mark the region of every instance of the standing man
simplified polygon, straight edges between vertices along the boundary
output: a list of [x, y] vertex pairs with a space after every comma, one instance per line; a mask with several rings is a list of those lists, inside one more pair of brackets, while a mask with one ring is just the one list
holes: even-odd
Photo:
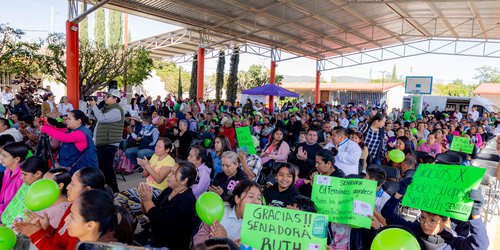
[[474, 106], [472, 107], [472, 111], [469, 111], [469, 114], [473, 115], [472, 116], [471, 118], [475, 123], [479, 117], [479, 111], [478, 113], [477, 108], [478, 107]]
[[103, 108], [99, 109], [96, 104], [96, 100], [93, 99], [88, 102], [96, 119], [96, 124], [93, 133], [93, 139], [97, 148], [99, 166], [105, 177], [106, 182], [115, 193], [119, 192], [115, 172], [113, 166], [114, 156], [117, 150], [119, 143], [121, 140], [124, 124], [124, 112], [119, 104], [120, 100], [120, 92], [116, 89], [110, 89], [106, 95], [104, 100], [105, 104]]
[[335, 157], [335, 165], [344, 172], [346, 176], [352, 174], [359, 174], [360, 166], [359, 162], [361, 155], [361, 149], [359, 145], [347, 137], [347, 134], [345, 129], [341, 127], [337, 127], [333, 129], [332, 136], [332, 140], [335, 147], [338, 151], [337, 155]]

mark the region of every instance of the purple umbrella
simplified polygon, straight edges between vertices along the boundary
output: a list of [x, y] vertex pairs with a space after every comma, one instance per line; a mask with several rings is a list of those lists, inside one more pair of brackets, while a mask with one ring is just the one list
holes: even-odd
[[269, 83], [262, 86], [242, 91], [243, 94], [252, 95], [261, 95], [287, 97], [292, 97], [299, 98], [300, 95], [294, 92], [290, 91], [275, 84], [271, 84]]

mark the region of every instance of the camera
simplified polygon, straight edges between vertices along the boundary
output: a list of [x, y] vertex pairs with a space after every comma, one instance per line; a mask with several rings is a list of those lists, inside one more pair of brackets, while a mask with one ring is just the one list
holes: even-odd
[[97, 101], [98, 97], [97, 99], [97, 96], [85, 96], [84, 99], [84, 101], [88, 102], [86, 101], [91, 101], [92, 100]]

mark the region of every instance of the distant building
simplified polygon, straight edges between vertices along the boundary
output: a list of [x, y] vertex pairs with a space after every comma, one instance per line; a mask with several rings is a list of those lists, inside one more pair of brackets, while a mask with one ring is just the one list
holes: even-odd
[[[320, 100], [337, 104], [357, 103], [362, 102], [363, 104], [371, 106], [385, 100], [387, 103], [389, 109], [396, 108], [402, 108], [404, 92], [404, 87], [402, 83], [321, 83], [320, 88]], [[289, 90], [300, 94], [304, 102], [314, 102], [315, 88], [315, 82], [289, 82], [287, 83], [282, 83], [281, 86]]]
[[476, 97], [480, 97], [485, 98], [491, 101], [496, 107], [500, 107], [500, 83], [482, 83], [474, 90], [474, 94]]

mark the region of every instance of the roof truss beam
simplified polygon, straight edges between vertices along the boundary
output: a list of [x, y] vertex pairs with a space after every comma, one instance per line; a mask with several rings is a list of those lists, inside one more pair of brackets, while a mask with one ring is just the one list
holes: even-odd
[[[488, 39], [487, 32], [483, 23], [477, 10], [475, 3], [471, 2], [472, 1], [467, 1], [468, 6], [473, 16], [474, 20], [478, 23], [480, 30], [482, 34], [485, 39]], [[474, 30], [474, 26], [473, 24], [472, 30]], [[471, 35], [474, 36], [473, 32]]]
[[[445, 25], [448, 30], [452, 33], [455, 38], [459, 38], [460, 37], [459, 35], [443, 15], [434, 2], [427, 2], [427, 4], [436, 17], [439, 18], [439, 19], [443, 25]], [[435, 29], [436, 31], [436, 28]]]
[[416, 21], [408, 14], [395, 3], [386, 3], [386, 7], [387, 6], [395, 13], [401, 17], [404, 18], [405, 21], [415, 29], [421, 33], [423, 37], [431, 37], [431, 34], [424, 28]]

